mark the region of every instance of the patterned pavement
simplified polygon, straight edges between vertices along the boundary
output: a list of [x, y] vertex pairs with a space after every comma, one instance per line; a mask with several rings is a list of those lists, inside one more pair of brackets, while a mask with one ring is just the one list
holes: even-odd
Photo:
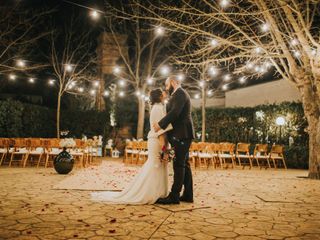
[[[33, 168], [1, 168], [0, 170], [0, 239], [42, 239], [46, 240], [55, 239], [162, 239], [236, 239], [247, 240], [270, 239], [288, 239], [292, 240], [305, 239], [315, 240], [320, 238], [320, 181], [306, 179], [307, 171], [297, 170], [198, 170], [194, 172], [195, 204], [184, 204], [177, 206], [143, 205], [142, 206], [112, 205], [90, 201], [90, 191], [78, 190], [64, 190], [54, 189], [54, 186], [70, 177], [56, 174], [53, 169]], [[101, 168], [101, 174], [116, 174], [103, 168], [104, 164], [111, 164], [104, 162]], [[124, 168], [119, 162], [112, 162], [120, 169]], [[127, 169], [120, 172], [126, 180]], [[83, 174], [83, 170], [76, 170], [74, 175]], [[92, 173], [92, 178], [87, 181], [94, 181], [97, 175]], [[91, 172], [96, 173], [97, 169], [92, 167]], [[86, 174], [90, 174], [90, 169], [86, 169]]]

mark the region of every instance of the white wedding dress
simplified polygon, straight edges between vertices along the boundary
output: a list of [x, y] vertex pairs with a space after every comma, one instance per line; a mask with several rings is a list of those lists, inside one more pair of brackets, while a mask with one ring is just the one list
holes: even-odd
[[148, 135], [148, 159], [137, 174], [132, 181], [123, 191], [119, 192], [105, 191], [107, 192], [95, 192], [91, 193], [91, 196], [94, 201], [105, 201], [111, 204], [154, 204], [158, 198], [167, 196], [168, 192], [168, 171], [166, 163], [162, 163], [159, 159], [159, 155], [161, 148], [158, 138], [159, 135], [163, 134], [167, 131], [172, 129], [171, 125], [166, 129], [156, 133], [153, 128], [153, 124], [159, 122], [164, 117], [166, 113], [164, 104], [154, 104], [151, 110], [150, 117], [150, 127], [151, 129]]

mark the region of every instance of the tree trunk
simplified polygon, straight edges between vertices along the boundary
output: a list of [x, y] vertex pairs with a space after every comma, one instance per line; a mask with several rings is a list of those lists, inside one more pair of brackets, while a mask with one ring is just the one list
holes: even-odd
[[60, 116], [61, 100], [61, 95], [59, 92], [58, 97], [57, 106], [56, 121], [56, 125], [57, 137], [59, 140], [60, 136]]
[[137, 139], [143, 138], [144, 130], [144, 126], [145, 110], [145, 103], [144, 99], [140, 99], [139, 97], [138, 102], [138, 116], [137, 133]]
[[307, 119], [308, 123], [309, 145], [309, 178], [316, 179], [320, 179], [320, 113], [319, 104], [316, 93], [312, 90], [312, 86], [308, 83], [301, 88], [300, 89], [305, 115]]
[[202, 128], [201, 141], [204, 142], [206, 141], [206, 91], [204, 87], [202, 89], [202, 105], [201, 103], [202, 111]]

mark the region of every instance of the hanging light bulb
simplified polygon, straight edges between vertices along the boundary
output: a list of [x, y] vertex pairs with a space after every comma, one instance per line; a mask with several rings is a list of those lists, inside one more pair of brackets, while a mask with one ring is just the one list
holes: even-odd
[[265, 23], [261, 25], [261, 31], [266, 32], [270, 30], [270, 25], [267, 23]]
[[137, 97], [141, 96], [141, 91], [139, 90], [137, 91], [136, 92], [136, 96], [139, 96]]
[[165, 65], [161, 67], [160, 70], [161, 75], [166, 76], [170, 73], [170, 68], [166, 65]]
[[224, 90], [224, 91], [228, 89], [228, 88], [227, 84], [226, 84], [222, 86], [222, 90]]
[[106, 96], [106, 97], [110, 95], [110, 92], [107, 90], [104, 91], [104, 96]]
[[239, 78], [239, 82], [242, 84], [244, 84], [246, 82], [246, 78], [243, 76]]
[[301, 56], [301, 55], [300, 51], [296, 50], [294, 51], [294, 55], [296, 58], [300, 58]]
[[80, 93], [84, 92], [84, 88], [83, 87], [79, 87], [78, 90]]
[[21, 59], [17, 60], [17, 66], [21, 68], [25, 67], [26, 65], [25, 61]]
[[212, 47], [214, 47], [218, 46], [218, 41], [215, 39], [211, 39], [210, 42], [209, 42]]
[[16, 80], [16, 75], [12, 74], [9, 74], [9, 79], [13, 81]]
[[149, 77], [148, 79], [147, 77], [147, 84], [152, 85], [153, 83], [153, 78]]
[[196, 99], [200, 99], [200, 94], [195, 94], [194, 98]]
[[224, 81], [230, 81], [231, 79], [231, 78], [230, 74], [227, 74], [223, 77]]
[[95, 95], [96, 94], [96, 90], [92, 89], [91, 91], [90, 89], [90, 95]]
[[90, 15], [91, 18], [95, 20], [99, 18], [100, 16], [99, 12], [96, 10], [91, 10], [89, 15]]
[[291, 40], [291, 45], [293, 46], [297, 46], [299, 43], [299, 41], [295, 38]]
[[113, 73], [115, 74], [119, 74], [121, 72], [121, 68], [119, 66], [115, 66], [113, 69]]
[[251, 70], [252, 69], [255, 67], [253, 63], [252, 62], [248, 62], [246, 65], [247, 68]]
[[255, 50], [256, 53], [258, 54], [262, 53], [262, 48], [260, 47], [256, 47]]
[[29, 83], [34, 83], [35, 81], [35, 79], [33, 78], [29, 78], [28, 82], [29, 80]]
[[126, 84], [125, 80], [123, 79], [122, 79], [118, 81], [119, 86], [124, 87]]
[[223, 8], [229, 7], [228, 6], [230, 3], [230, 1], [228, 0], [220, 0], [220, 6]]
[[203, 88], [205, 85], [205, 81], [203, 80], [199, 82], [199, 86]]
[[94, 87], [98, 87], [99, 85], [99, 81], [94, 81], [93, 85]]
[[163, 36], [165, 33], [165, 29], [161, 26], [157, 26], [155, 29], [155, 35], [158, 36]]
[[212, 96], [213, 94], [212, 90], [208, 90], [207, 93], [208, 96]]
[[181, 73], [177, 75], [178, 82], [179, 81], [181, 82], [185, 79], [185, 75]]
[[49, 79], [48, 82], [49, 85], [54, 85], [55, 81], [54, 79]]
[[216, 67], [212, 66], [210, 66], [208, 70], [209, 75], [213, 77], [217, 75], [218, 73], [218, 69], [217, 71]]
[[120, 97], [124, 97], [125, 95], [126, 94], [122, 91], [120, 91], [119, 94]]

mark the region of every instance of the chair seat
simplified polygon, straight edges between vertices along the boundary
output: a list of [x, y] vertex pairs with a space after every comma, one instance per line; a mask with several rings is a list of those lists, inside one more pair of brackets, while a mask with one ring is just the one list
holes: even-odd
[[271, 156], [272, 159], [283, 159], [283, 157], [279, 156]]
[[198, 155], [198, 153], [196, 152], [189, 152], [189, 157], [199, 156]]
[[199, 153], [198, 157], [199, 155], [199, 158], [211, 158], [214, 156], [212, 154], [208, 153]]
[[257, 155], [252, 157], [255, 157], [253, 158], [260, 159], [267, 159], [270, 157], [268, 156]]
[[250, 158], [250, 155], [240, 154], [236, 154], [236, 157], [243, 158]]
[[0, 153], [6, 153], [7, 151], [8, 150], [4, 148], [0, 148]]
[[16, 154], [25, 154], [29, 152], [26, 148], [19, 148], [15, 150], [11, 153]]
[[125, 149], [125, 152], [128, 153], [132, 153], [134, 151], [131, 149]]
[[148, 155], [148, 151], [142, 151], [138, 154], [143, 155]]
[[234, 155], [228, 154], [220, 154], [219, 156], [223, 158], [230, 158], [234, 157]]

